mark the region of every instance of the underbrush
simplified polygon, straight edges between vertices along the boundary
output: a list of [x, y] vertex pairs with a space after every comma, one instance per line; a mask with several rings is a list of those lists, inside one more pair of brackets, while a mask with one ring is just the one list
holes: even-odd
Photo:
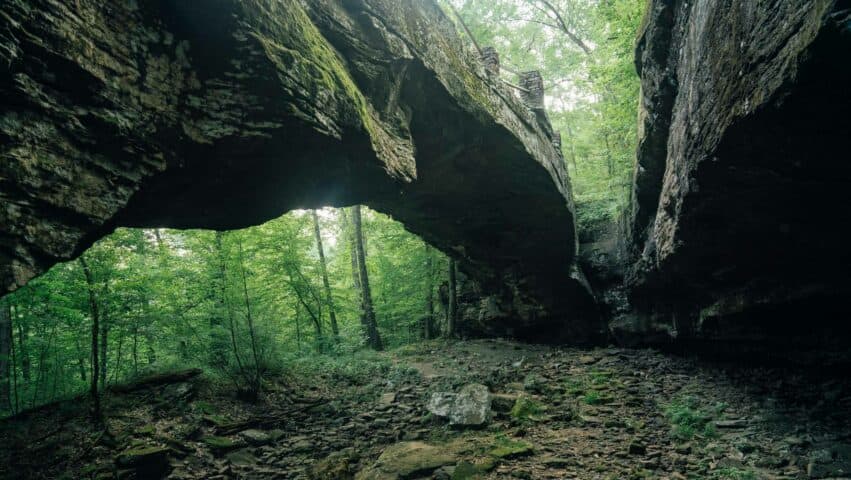
[[730, 467], [722, 468], [714, 472], [711, 477], [712, 479], [723, 480], [757, 480], [757, 476], [753, 471]]
[[342, 355], [317, 354], [304, 356], [294, 356], [284, 360], [285, 364], [284, 370], [290, 376], [300, 378], [323, 378], [338, 385], [362, 386], [380, 381], [398, 384], [418, 379], [419, 375], [418, 371], [406, 365], [394, 363], [389, 356], [365, 349]]
[[671, 435], [675, 440], [687, 441], [697, 437], [705, 439], [717, 436], [713, 420], [727, 407], [722, 403], [709, 408], [702, 406], [696, 396], [686, 395], [678, 398], [666, 407], [665, 414], [672, 425]]
[[324, 378], [333, 383], [360, 386], [371, 383], [377, 378], [385, 377], [391, 370], [392, 364], [388, 358], [370, 350], [362, 350], [346, 355], [335, 355], [321, 354], [294, 356], [284, 359], [284, 369], [288, 376], [296, 378]]

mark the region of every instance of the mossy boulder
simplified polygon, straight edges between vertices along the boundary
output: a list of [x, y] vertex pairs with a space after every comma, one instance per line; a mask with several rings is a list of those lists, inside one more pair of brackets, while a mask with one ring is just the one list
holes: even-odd
[[243, 448], [238, 450], [233, 451], [225, 455], [225, 457], [231, 464], [239, 466], [247, 466], [256, 464], [258, 460], [247, 448]]
[[511, 418], [518, 422], [522, 422], [539, 421], [545, 419], [546, 407], [540, 402], [528, 396], [523, 395], [517, 398], [510, 412]]
[[155, 433], [155, 429], [153, 425], [146, 425], [136, 429], [134, 432], [135, 435], [142, 436], [149, 436], [154, 434]]
[[251, 445], [256, 446], [260, 446], [265, 445], [271, 442], [272, 438], [270, 434], [261, 430], [253, 429], [249, 429], [243, 431], [239, 433], [239, 437]]
[[118, 455], [115, 460], [116, 466], [120, 469], [134, 471], [139, 478], [154, 479], [164, 478], [171, 471], [171, 467], [168, 456], [170, 451], [166, 448], [155, 446], [151, 446], [127, 450]]
[[351, 480], [354, 475], [352, 465], [360, 459], [359, 453], [352, 449], [345, 449], [345, 450], [333, 453], [310, 468], [308, 472], [308, 477], [312, 480]]
[[497, 460], [492, 457], [486, 457], [476, 461], [462, 461], [457, 464], [451, 475], [451, 480], [469, 480], [479, 478], [486, 473], [495, 468], [497, 464]]
[[245, 442], [244, 442], [226, 437], [215, 436], [202, 437], [201, 442], [208, 447], [215, 453], [219, 453], [219, 454], [231, 451], [246, 446]]
[[360, 472], [355, 476], [355, 480], [400, 480], [424, 476], [429, 474], [442, 466], [455, 464], [458, 460], [458, 453], [453, 449], [432, 445], [422, 442], [416, 441], [412, 442], [402, 442], [388, 447], [379, 457], [373, 466]]
[[205, 422], [216, 427], [222, 427], [230, 425], [230, 420], [226, 417], [222, 415], [218, 415], [214, 414], [215, 415], [206, 415], [202, 418]]
[[532, 445], [526, 442], [512, 439], [503, 435], [498, 435], [494, 440], [493, 448], [487, 453], [491, 456], [500, 459], [504, 459], [520, 457], [533, 454], [533, 449]]

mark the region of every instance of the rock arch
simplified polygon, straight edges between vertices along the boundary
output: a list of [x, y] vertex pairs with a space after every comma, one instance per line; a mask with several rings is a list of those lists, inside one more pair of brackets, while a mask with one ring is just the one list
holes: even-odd
[[560, 333], [575, 340], [589, 339], [600, 331], [594, 301], [576, 264], [576, 235], [570, 185], [545, 115], [531, 111], [463, 49], [452, 24], [432, 1], [360, 0], [211, 0], [206, 2], [9, 0], [0, 5], [5, 25], [0, 31], [0, 94], [0, 292], [13, 291], [58, 261], [70, 259], [117, 226], [232, 229], [257, 224], [295, 208], [362, 203], [392, 215], [417, 234], [458, 259], [463, 270], [475, 280], [484, 305], [473, 318], [482, 331], [527, 335]]

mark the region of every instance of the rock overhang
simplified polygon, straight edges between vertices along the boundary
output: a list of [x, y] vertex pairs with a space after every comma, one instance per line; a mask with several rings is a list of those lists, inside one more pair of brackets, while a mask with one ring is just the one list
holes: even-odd
[[481, 293], [497, 297], [502, 317], [487, 319], [495, 330], [535, 333], [554, 328], [579, 341], [600, 332], [594, 301], [576, 268], [576, 236], [570, 184], [550, 130], [463, 47], [451, 23], [433, 2], [313, 0], [295, 4], [273, 0], [216, 0], [200, 6], [184, 2], [111, 3], [95, 0], [76, 2], [10, 0], [0, 7], [10, 26], [0, 34], [0, 60], [10, 66], [0, 80], [4, 109], [0, 115], [2, 207], [0, 211], [0, 280], [4, 291], [15, 289], [56, 262], [73, 258], [98, 238], [118, 226], [234, 229], [259, 223], [295, 208], [362, 203], [392, 215], [426, 240], [457, 258], [462, 269], [480, 284]]

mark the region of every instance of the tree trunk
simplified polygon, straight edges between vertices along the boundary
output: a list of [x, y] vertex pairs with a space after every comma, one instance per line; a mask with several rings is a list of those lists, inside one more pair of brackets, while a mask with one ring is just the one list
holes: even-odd
[[[12, 377], [12, 389], [13, 397], [12, 412], [16, 413], [20, 412], [20, 406], [18, 388], [18, 377], [16, 365], [17, 365], [16, 352], [14, 341], [10, 341], [11, 361], [10, 366]], [[12, 317], [12, 322], [11, 327], [14, 331], [14, 319], [17, 318], [17, 307], [15, 310], [15, 316]]]
[[[341, 211], [342, 223], [343, 229], [347, 237], [350, 249], [352, 280], [353, 287], [354, 287], [358, 296], [360, 296], [360, 284], [358, 262], [354, 230], [350, 224], [349, 215], [344, 207]], [[351, 215], [354, 215], [353, 210]]]
[[[343, 225], [343, 229], [345, 233], [349, 244], [351, 264], [352, 284], [359, 303], [362, 303], [362, 297], [358, 258], [354, 228], [351, 224], [349, 214], [354, 215], [354, 208], [348, 210], [344, 208], [340, 211]], [[367, 324], [364, 318], [363, 308], [359, 308], [359, 320], [363, 327]]]
[[324, 252], [320, 229], [319, 220], [316, 210], [311, 210], [314, 227], [314, 231], [320, 263], [323, 282], [329, 313], [329, 317], [333, 336], [336, 343], [339, 339], [339, 330], [333, 300]]
[[8, 302], [0, 300], [0, 409], [7, 409], [12, 410], [11, 399], [11, 370], [10, 366], [12, 342], [12, 325], [11, 308]]
[[100, 423], [101, 419], [101, 413], [99, 389], [98, 385], [99, 375], [99, 358], [98, 354], [99, 326], [99, 314], [95, 290], [95, 283], [89, 267], [83, 255], [81, 255], [78, 260], [83, 270], [88, 288], [89, 305], [92, 318], [91, 343], [91, 361], [92, 369], [90, 393], [93, 403], [93, 415], [96, 423]]
[[52, 403], [56, 399], [57, 395], [58, 379], [60, 378], [64, 378], [64, 371], [63, 364], [59, 360], [59, 356], [55, 345], [52, 351], [53, 363], [52, 380], [51, 391], [48, 403]]
[[578, 166], [577, 162], [573, 131], [572, 132], [571, 124], [566, 120], [565, 125], [567, 132], [567, 136], [569, 147], [569, 157], [574, 166], [574, 170], [578, 175]]
[[99, 355], [101, 363], [99, 368], [100, 378], [100, 388], [102, 389], [106, 388], [107, 384], [108, 349], [109, 319], [108, 311], [105, 305], [106, 300], [108, 297], [108, 286], [104, 284], [101, 297], [102, 307], [100, 313], [101, 317], [100, 322], [101, 329], [99, 342], [100, 344], [100, 351]]
[[295, 320], [297, 340], [297, 347], [299, 352], [301, 352], [301, 338], [300, 319], [301, 309], [300, 305], [296, 305], [296, 311]]
[[211, 340], [210, 363], [214, 366], [220, 368], [226, 365], [227, 361], [227, 341], [223, 329], [225, 325], [227, 307], [225, 303], [226, 287], [226, 275], [224, 254], [223, 247], [223, 233], [216, 231], [215, 236], [214, 245], [218, 260], [216, 280], [219, 293], [217, 301], [218, 306], [217, 310], [210, 320], [211, 326]]
[[456, 263], [454, 259], [449, 259], [449, 291], [447, 325], [448, 335], [451, 337], [455, 337], [457, 332], [457, 290], [456, 267]]
[[604, 137], [604, 142], [605, 146], [606, 158], [607, 172], [610, 177], [614, 176], [614, 161], [611, 152], [610, 144], [609, 139], [609, 134], [605, 132]]
[[[288, 283], [300, 305], [304, 307], [315, 327], [317, 345], [324, 348], [322, 324], [322, 305], [323, 301], [312, 287], [308, 279], [301, 271], [299, 266], [288, 261], [284, 266], [289, 278]], [[311, 307], [307, 297], [308, 292], [316, 307], [316, 311]], [[302, 291], [306, 288], [307, 292]]]
[[256, 334], [247, 286], [247, 277], [244, 260], [242, 241], [240, 237], [237, 237], [238, 243], [240, 267], [242, 280], [244, 305], [246, 310], [246, 316], [249, 333], [254, 368], [252, 378], [252, 394], [259, 394], [261, 375], [261, 366], [258, 352], [258, 348]]
[[154, 234], [156, 243], [159, 250], [161, 254], [164, 247], [164, 244], [162, 238], [161, 232], [159, 228], [156, 228], [153, 230]]
[[[153, 348], [153, 337], [150, 333], [150, 329], [146, 328], [141, 332], [147, 346], [147, 361], [149, 365], [156, 363], [156, 354]], [[140, 319], [136, 318], [134, 324], [134, 375], [138, 373], [138, 344], [140, 332]], [[142, 320], [147, 323], [151, 322], [152, 318], [149, 299], [146, 293], [141, 303], [143, 317]], [[140, 244], [140, 253], [145, 257], [146, 263], [150, 255], [147, 248], [147, 244], [144, 239]], [[158, 230], [154, 235], [159, 239]]]
[[433, 255], [431, 249], [428, 245], [425, 245], [426, 261], [425, 270], [426, 268], [426, 313], [423, 328], [423, 338], [428, 340], [433, 338], [434, 330], [434, 296], [433, 273]]
[[[18, 321], [18, 351], [17, 353], [20, 359], [22, 378], [24, 382], [29, 382], [31, 378], [31, 359], [30, 359], [28, 346], [29, 328], [23, 321]], [[16, 314], [18, 309], [16, 307]]]
[[363, 244], [363, 237], [360, 205], [352, 207], [356, 255], [358, 262], [359, 281], [361, 288], [362, 321], [367, 337], [368, 345], [375, 350], [383, 350], [383, 343], [380, 336], [373, 307], [365, 259], [365, 254]]
[[87, 378], [86, 371], [85, 360], [82, 348], [79, 338], [76, 334], [75, 336], [75, 343], [77, 354], [78, 366], [78, 370], [80, 377], [81, 381], [85, 382]]
[[148, 333], [145, 335], [147, 346], [147, 355], [148, 365], [154, 365], [157, 361], [157, 355], [153, 345], [154, 336]]
[[138, 319], [135, 319], [133, 326], [132, 349], [133, 374], [134, 378], [138, 373]]
[[233, 307], [227, 296], [226, 273], [226, 259], [223, 247], [223, 240], [224, 234], [217, 231], [216, 238], [216, 246], [220, 272], [223, 281], [221, 282], [220, 289], [221, 298], [226, 307], [226, 309], [232, 349], [240, 374], [244, 376], [245, 369], [242, 361], [236, 336], [236, 328]]
[[[41, 344], [38, 353], [37, 372], [35, 385], [30, 402], [31, 408], [41, 403], [40, 401], [42, 389], [49, 381], [48, 376], [49, 372], [47, 359], [49, 354], [52, 350], [56, 332], [56, 324], [54, 323], [47, 335], [47, 342]], [[44, 338], [43, 334], [39, 337]]]
[[[115, 361], [112, 370], [112, 382], [114, 383], [119, 380], [118, 376], [120, 372], [121, 366], [122, 357], [125, 332], [119, 328], [118, 333], [118, 342]], [[104, 383], [104, 388], [106, 388], [107, 383]]]

